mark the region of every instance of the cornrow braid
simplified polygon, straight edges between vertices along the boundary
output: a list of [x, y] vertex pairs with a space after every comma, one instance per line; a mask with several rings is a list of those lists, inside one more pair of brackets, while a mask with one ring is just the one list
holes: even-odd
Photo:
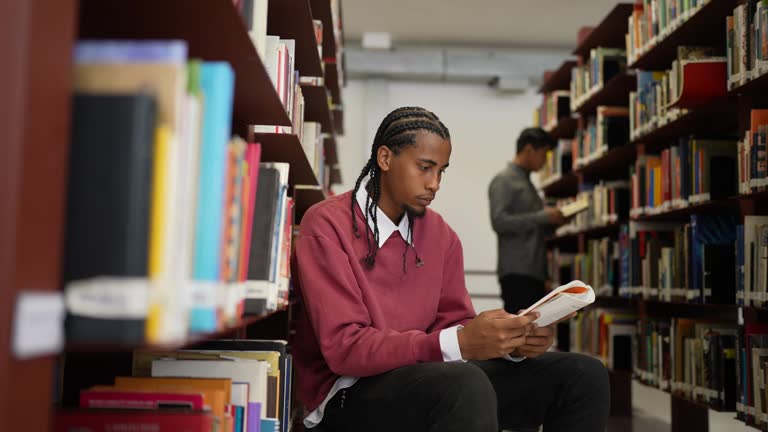
[[[380, 170], [377, 159], [378, 149], [382, 146], [386, 146], [396, 154], [406, 147], [415, 144], [415, 132], [422, 131], [433, 133], [444, 139], [450, 139], [450, 134], [447, 128], [434, 113], [419, 107], [402, 107], [391, 112], [385, 117], [377, 130], [372, 146], [370, 157], [360, 174], [355, 184], [350, 205], [353, 222], [353, 232], [358, 239], [360, 234], [354, 209], [357, 193], [366, 177], [369, 177], [365, 208], [362, 209], [366, 226], [366, 239], [369, 253], [361, 260], [370, 268], [374, 267], [380, 238], [378, 223], [377, 209], [381, 194]], [[423, 264], [416, 250], [412, 245], [414, 220], [410, 215], [406, 214], [409, 222], [409, 231], [405, 239], [406, 247], [403, 256], [403, 270], [406, 271], [406, 261], [408, 248], [410, 244], [416, 256], [416, 264], [418, 268]], [[370, 229], [369, 220], [373, 220], [373, 230]]]

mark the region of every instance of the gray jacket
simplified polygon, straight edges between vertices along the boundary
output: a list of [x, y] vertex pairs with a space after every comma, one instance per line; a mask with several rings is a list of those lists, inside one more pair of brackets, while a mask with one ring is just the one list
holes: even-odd
[[547, 270], [545, 238], [554, 232], [540, 197], [530, 180], [530, 173], [513, 163], [509, 163], [506, 169], [496, 175], [489, 187], [489, 195], [492, 227], [497, 234], [498, 242], [498, 257], [497, 270], [499, 278], [509, 274], [527, 275], [543, 281], [547, 279]]

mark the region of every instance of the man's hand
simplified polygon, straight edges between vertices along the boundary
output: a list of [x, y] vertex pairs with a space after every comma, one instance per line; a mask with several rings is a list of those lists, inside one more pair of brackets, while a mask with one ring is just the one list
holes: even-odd
[[481, 313], [464, 327], [457, 332], [460, 351], [464, 360], [484, 360], [501, 357], [524, 345], [527, 337], [536, 327], [530, 323], [538, 317], [538, 313], [534, 312], [524, 316], [516, 316], [499, 309]]
[[533, 330], [529, 335], [525, 337], [525, 343], [519, 347], [517, 349], [513, 355], [534, 358], [539, 356], [548, 350], [553, 343], [555, 334], [554, 327], [555, 323], [546, 327], [540, 327]]
[[544, 209], [549, 218], [549, 222], [553, 225], [558, 226], [565, 224], [568, 220], [564, 216], [560, 210], [554, 207], [548, 207]]

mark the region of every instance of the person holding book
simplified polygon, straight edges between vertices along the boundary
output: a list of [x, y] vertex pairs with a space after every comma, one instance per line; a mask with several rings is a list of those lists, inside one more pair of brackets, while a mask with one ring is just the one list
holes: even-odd
[[543, 423], [547, 431], [604, 431], [609, 405], [608, 376], [603, 364], [589, 357], [568, 353], [546, 352], [553, 342], [553, 328], [535, 326], [536, 311], [520, 317], [498, 309], [476, 315], [465, 284], [461, 241], [439, 214], [427, 208], [435, 198], [452, 153], [449, 131], [433, 112], [415, 106], [396, 109], [384, 118], [374, 138], [370, 157], [352, 191], [328, 199], [310, 208], [303, 217], [292, 261], [294, 286], [299, 297], [296, 334], [293, 346], [297, 396], [306, 408], [305, 426], [314, 431], [388, 431], [495, 432], [502, 428], [534, 428]]
[[541, 128], [527, 128], [522, 131], [517, 140], [517, 153], [513, 161], [491, 181], [489, 188], [490, 213], [492, 227], [497, 235], [497, 274], [500, 282], [504, 309], [511, 314], [526, 308], [546, 294], [547, 267], [545, 239], [554, 234], [554, 228], [565, 223], [566, 219], [558, 208], [544, 206], [542, 200], [530, 179], [530, 174], [542, 168], [546, 162], [546, 155], [557, 143], [555, 139]]

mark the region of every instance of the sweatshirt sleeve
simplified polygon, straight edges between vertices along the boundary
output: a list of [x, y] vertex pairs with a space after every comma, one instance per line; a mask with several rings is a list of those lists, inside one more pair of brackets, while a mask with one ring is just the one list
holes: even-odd
[[460, 241], [456, 233], [450, 230], [449, 241], [443, 271], [441, 294], [436, 319], [429, 331], [441, 330], [458, 325], [464, 325], [476, 316], [466, 285], [465, 280], [463, 257], [463, 249]]
[[515, 194], [514, 189], [507, 185], [503, 178], [497, 177], [491, 183], [489, 187], [489, 199], [490, 203], [492, 227], [495, 232], [499, 234], [508, 234], [525, 232], [543, 226], [549, 225], [549, 217], [544, 209], [538, 211], [523, 213], [512, 213], [508, 211], [510, 202], [515, 199]]
[[371, 318], [363, 302], [361, 289], [357, 282], [347, 254], [336, 243], [318, 235], [304, 235], [297, 238], [296, 255], [299, 281], [306, 311], [315, 333], [321, 351], [330, 369], [336, 374], [342, 376], [364, 377], [380, 374], [401, 367], [423, 362], [442, 361], [442, 354], [439, 339], [439, 332], [426, 333], [419, 331], [398, 332], [391, 330], [382, 330], [371, 327]]

